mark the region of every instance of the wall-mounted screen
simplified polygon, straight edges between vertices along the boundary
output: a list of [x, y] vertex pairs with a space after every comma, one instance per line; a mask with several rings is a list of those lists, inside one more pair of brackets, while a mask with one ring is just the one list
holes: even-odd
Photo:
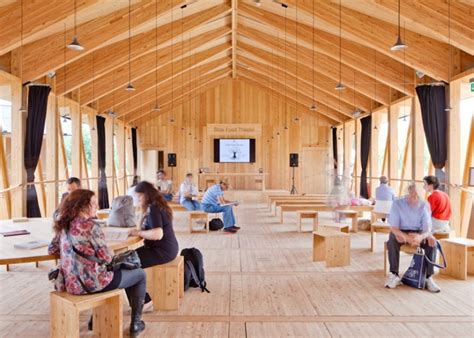
[[251, 163], [255, 162], [255, 139], [214, 139], [214, 162], [223, 163]]

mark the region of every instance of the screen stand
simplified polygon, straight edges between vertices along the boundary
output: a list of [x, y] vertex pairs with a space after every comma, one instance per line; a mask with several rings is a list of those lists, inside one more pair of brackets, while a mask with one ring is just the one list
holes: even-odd
[[298, 194], [297, 190], [295, 186], [295, 168], [293, 165], [292, 170], [292, 186], [290, 192], [291, 196], [292, 195]]

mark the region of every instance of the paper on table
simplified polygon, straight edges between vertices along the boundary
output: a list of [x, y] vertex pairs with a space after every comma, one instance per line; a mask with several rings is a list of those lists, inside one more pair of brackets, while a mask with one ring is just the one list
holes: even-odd
[[14, 244], [14, 248], [19, 249], [28, 249], [30, 250], [48, 246], [49, 245], [49, 241], [45, 240], [33, 240], [35, 241], [31, 241], [22, 243], [18, 243]]
[[117, 229], [112, 229], [108, 228], [105, 230], [104, 228], [104, 233], [106, 241], [122, 241], [127, 239], [128, 237], [128, 231], [121, 231]]

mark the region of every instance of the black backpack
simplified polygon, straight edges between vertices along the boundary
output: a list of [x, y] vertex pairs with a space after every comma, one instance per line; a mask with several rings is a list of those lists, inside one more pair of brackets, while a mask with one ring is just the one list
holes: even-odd
[[206, 287], [205, 275], [203, 263], [203, 257], [201, 253], [198, 249], [194, 248], [187, 248], [182, 250], [180, 255], [184, 257], [184, 289], [186, 290], [190, 287], [197, 287], [201, 288], [202, 292], [206, 291], [207, 293], [211, 293]]
[[212, 231], [217, 231], [223, 228], [225, 226], [220, 218], [213, 218], [209, 223], [209, 230]]

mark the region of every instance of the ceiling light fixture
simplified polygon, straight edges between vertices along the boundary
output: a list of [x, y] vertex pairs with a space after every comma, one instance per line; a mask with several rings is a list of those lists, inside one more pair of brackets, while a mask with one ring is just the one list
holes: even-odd
[[155, 54], [155, 107], [151, 110], [158, 113], [161, 109], [158, 100], [158, 61], [159, 57], [158, 52], [158, 0], [155, 0], [155, 49], [156, 47]]
[[128, 41], [128, 76], [129, 80], [125, 90], [130, 92], [136, 90], [131, 81], [131, 0], [129, 0], [128, 13]]
[[79, 42], [77, 36], [77, 0], [74, 0], [74, 35], [72, 41], [67, 46], [69, 49], [77, 51], [82, 51], [85, 49]]
[[[342, 82], [342, 9], [341, 0], [339, 0], [339, 80], [334, 89], [340, 91], [345, 89], [345, 85]], [[314, 17], [314, 13], [313, 11], [313, 15]]]
[[315, 28], [314, 1], [313, 0], [312, 5], [312, 13], [313, 11], [312, 20], [312, 103], [309, 107], [310, 111], [314, 112], [317, 111], [317, 107], [315, 101], [315, 75], [314, 77], [315, 69]]
[[398, 34], [396, 42], [390, 49], [393, 51], [397, 51], [402, 50], [407, 48], [408, 46], [404, 43], [403, 42], [401, 38], [401, 30], [400, 19], [401, 15], [400, 0], [398, 0]]

